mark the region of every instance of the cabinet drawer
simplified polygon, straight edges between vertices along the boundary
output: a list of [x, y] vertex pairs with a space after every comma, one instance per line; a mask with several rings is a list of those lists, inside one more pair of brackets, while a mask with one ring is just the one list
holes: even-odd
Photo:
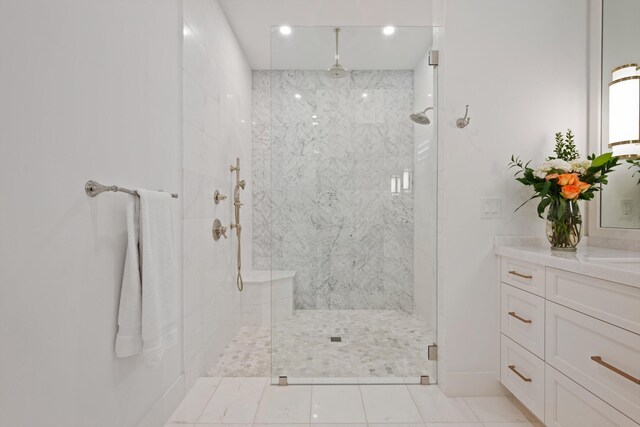
[[506, 336], [501, 334], [501, 382], [507, 388], [535, 415], [544, 422], [544, 362]]
[[545, 422], [548, 427], [638, 427], [636, 423], [585, 389], [550, 366], [546, 364], [545, 373]]
[[546, 268], [546, 298], [550, 300], [634, 332], [640, 334], [640, 288], [633, 287], [551, 268]]
[[633, 380], [640, 378], [640, 336], [628, 331], [551, 302], [546, 302], [546, 330], [545, 361], [635, 421], [640, 423], [640, 385]]
[[501, 332], [539, 357], [544, 359], [544, 326], [545, 300], [540, 297], [503, 283], [501, 286]]
[[544, 297], [545, 293], [545, 268], [542, 266], [508, 258], [501, 257], [501, 281], [527, 291], [538, 295]]

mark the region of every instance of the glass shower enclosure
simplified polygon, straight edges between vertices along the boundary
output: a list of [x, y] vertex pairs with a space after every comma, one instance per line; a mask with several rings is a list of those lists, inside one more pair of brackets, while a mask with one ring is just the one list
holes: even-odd
[[[272, 382], [294, 384], [342, 383], [436, 383], [436, 321], [437, 149], [437, 66], [430, 64], [430, 55], [437, 47], [437, 29], [432, 27], [293, 27], [287, 35], [274, 27], [271, 38], [271, 70], [254, 73], [254, 176], [262, 177], [255, 181], [254, 211], [265, 224], [253, 256], [267, 256], [272, 274]], [[292, 290], [284, 286], [277, 278], [284, 272], [295, 272]], [[339, 61], [345, 72], [333, 73], [326, 71]], [[288, 292], [292, 293], [293, 309], [282, 304]]]

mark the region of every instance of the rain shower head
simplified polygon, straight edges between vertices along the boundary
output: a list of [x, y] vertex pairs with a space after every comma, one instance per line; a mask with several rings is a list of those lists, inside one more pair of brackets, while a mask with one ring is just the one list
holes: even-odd
[[429, 125], [430, 123], [430, 119], [426, 116], [426, 112], [434, 108], [430, 107], [429, 107], [424, 110], [420, 112], [411, 114], [409, 116], [412, 121], [418, 124], [425, 125]]
[[347, 76], [348, 70], [339, 63], [339, 34], [341, 30], [340, 28], [334, 28], [336, 42], [335, 59], [335, 64], [331, 68], [327, 70], [328, 75], [333, 78], [343, 78]]

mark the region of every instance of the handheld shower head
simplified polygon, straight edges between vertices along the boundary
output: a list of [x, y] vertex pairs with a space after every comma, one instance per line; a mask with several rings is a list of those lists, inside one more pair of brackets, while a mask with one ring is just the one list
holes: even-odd
[[426, 116], [426, 112], [433, 109], [433, 107], [429, 107], [424, 110], [420, 112], [411, 114], [409, 116], [412, 121], [418, 124], [424, 125], [428, 125], [431, 123], [429, 118]]

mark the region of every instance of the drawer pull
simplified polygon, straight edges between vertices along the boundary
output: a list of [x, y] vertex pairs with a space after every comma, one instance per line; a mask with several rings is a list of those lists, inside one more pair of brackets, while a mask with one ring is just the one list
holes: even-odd
[[508, 368], [512, 371], [525, 382], [532, 382], [532, 379], [530, 378], [525, 377], [525, 376], [516, 370], [515, 365], [508, 365]]
[[527, 279], [531, 279], [534, 277], [531, 275], [526, 275], [518, 272], [514, 270], [510, 270], [512, 271], [508, 271], [509, 274], [517, 276], [523, 278]]
[[514, 312], [508, 312], [509, 315], [519, 320], [524, 323], [531, 324], [532, 322], [532, 320], [526, 319], [518, 315]]
[[591, 356], [591, 360], [592, 360], [601, 365], [620, 375], [625, 378], [635, 383], [640, 385], [640, 379], [636, 378], [633, 376], [602, 360], [603, 359], [599, 356]]

